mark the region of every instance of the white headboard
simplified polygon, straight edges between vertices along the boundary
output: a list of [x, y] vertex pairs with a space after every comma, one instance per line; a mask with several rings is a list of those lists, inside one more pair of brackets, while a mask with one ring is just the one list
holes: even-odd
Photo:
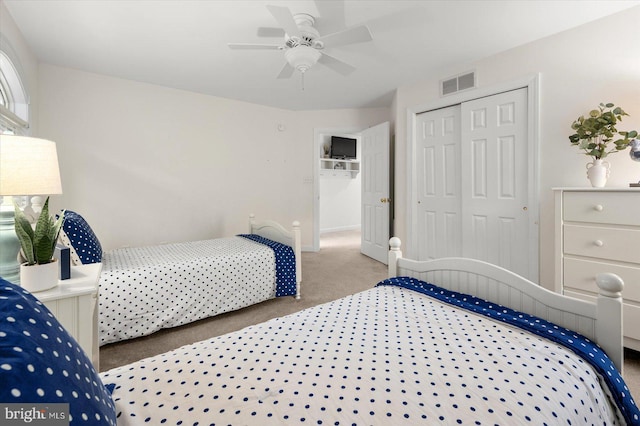
[[402, 258], [401, 241], [395, 237], [390, 240], [389, 263], [389, 277], [410, 276], [450, 290], [470, 294], [513, 309], [536, 316], [577, 332], [597, 343], [609, 356], [621, 373], [623, 366], [622, 293], [623, 280], [615, 274], [607, 273], [599, 274], [594, 278], [600, 290], [596, 304], [555, 293], [508, 270], [482, 261], [466, 258], [445, 258], [426, 261], [416, 261]]

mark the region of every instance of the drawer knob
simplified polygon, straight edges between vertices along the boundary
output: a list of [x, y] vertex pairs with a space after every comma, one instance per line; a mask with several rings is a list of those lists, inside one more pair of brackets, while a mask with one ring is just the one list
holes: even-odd
[[602, 247], [604, 244], [605, 243], [601, 240], [595, 240], [594, 242], [594, 246], [595, 245], [599, 247]]
[[599, 204], [594, 206], [594, 210], [599, 211], [603, 211], [603, 206]]

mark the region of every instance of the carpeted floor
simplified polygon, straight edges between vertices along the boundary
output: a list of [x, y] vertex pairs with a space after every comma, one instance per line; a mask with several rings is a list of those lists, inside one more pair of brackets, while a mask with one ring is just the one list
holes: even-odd
[[[386, 266], [361, 254], [359, 248], [359, 232], [339, 232], [341, 233], [324, 234], [321, 239], [321, 249], [318, 253], [302, 252], [303, 277], [300, 301], [290, 297], [274, 299], [246, 308], [180, 327], [160, 331], [149, 336], [104, 346], [100, 348], [100, 370], [103, 371], [195, 342], [243, 328], [250, 325], [288, 314], [370, 288], [388, 275]], [[640, 401], [640, 352], [625, 350], [625, 359], [624, 376], [636, 401]]]

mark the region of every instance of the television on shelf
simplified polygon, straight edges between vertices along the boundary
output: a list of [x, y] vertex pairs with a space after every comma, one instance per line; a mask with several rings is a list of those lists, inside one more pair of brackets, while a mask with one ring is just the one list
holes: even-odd
[[356, 139], [336, 136], [331, 136], [331, 152], [330, 156], [334, 159], [356, 159]]

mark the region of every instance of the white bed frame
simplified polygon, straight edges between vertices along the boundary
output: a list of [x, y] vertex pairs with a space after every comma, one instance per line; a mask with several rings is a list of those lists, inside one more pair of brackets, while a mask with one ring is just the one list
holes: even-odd
[[546, 289], [508, 270], [482, 261], [465, 258], [445, 258], [428, 261], [415, 261], [402, 258], [400, 238], [395, 237], [390, 239], [389, 264], [389, 277], [408, 276], [432, 283], [441, 287], [454, 291], [470, 294], [519, 311], [534, 315], [579, 333], [597, 343], [609, 356], [621, 373], [623, 372], [622, 296], [623, 282], [621, 278], [611, 273], [598, 274], [595, 279], [599, 289], [599, 293], [596, 304], [591, 303], [559, 294]]
[[257, 222], [254, 214], [250, 214], [249, 219], [249, 233], [258, 235], [263, 237], [292, 247], [295, 255], [296, 279], [296, 299], [300, 299], [301, 291], [302, 274], [301, 259], [301, 235], [300, 224], [297, 220], [292, 223], [292, 229], [290, 232], [277, 222], [268, 220]]

